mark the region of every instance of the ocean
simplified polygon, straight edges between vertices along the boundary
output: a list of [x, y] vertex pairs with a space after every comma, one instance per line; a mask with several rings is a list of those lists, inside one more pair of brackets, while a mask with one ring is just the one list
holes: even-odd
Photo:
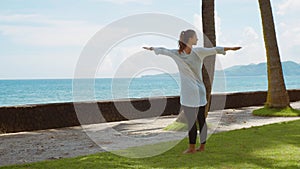
[[[92, 79], [94, 85], [92, 85], [93, 89], [93, 97], [89, 96], [85, 98], [85, 93], [89, 93], [85, 87], [82, 88], [82, 91], [76, 92], [76, 96], [81, 92], [82, 97], [73, 98], [73, 79], [50, 79], [28, 80], [0, 80], [0, 106], [13, 106], [31, 104], [54, 103], [78, 101], [93, 101], [118, 99], [127, 98], [140, 98], [160, 96], [177, 96], [180, 92], [180, 82], [178, 78], [167, 77], [151, 77], [146, 77], [131, 79], [116, 79], [106, 78]], [[231, 77], [214, 77], [213, 93], [228, 93], [252, 91], [267, 91], [267, 76], [233, 76]], [[300, 89], [300, 76], [286, 76], [284, 77], [287, 89]]]

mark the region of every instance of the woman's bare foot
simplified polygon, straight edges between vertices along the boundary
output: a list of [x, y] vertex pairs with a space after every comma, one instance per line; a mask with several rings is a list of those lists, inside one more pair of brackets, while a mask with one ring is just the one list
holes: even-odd
[[191, 154], [196, 153], [195, 144], [190, 144], [188, 149], [183, 152], [183, 154]]
[[205, 150], [205, 144], [201, 144], [199, 148], [196, 149], [196, 151], [201, 152]]
[[191, 154], [196, 153], [196, 149], [189, 149], [189, 148], [182, 153], [184, 154]]

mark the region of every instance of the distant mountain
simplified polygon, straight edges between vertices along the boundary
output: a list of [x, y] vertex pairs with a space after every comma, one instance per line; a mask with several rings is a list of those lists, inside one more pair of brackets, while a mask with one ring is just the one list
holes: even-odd
[[160, 73], [162, 74], [148, 75], [142, 75], [142, 78], [153, 78], [151, 77], [160, 78], [165, 78], [168, 77], [166, 78], [175, 77], [179, 77], [179, 73], [174, 73], [170, 74], [166, 73]]
[[[266, 63], [259, 63], [259, 64], [239, 65], [228, 68], [223, 71], [218, 71], [218, 69], [215, 73], [216, 76], [221, 75], [222, 75], [224, 71], [226, 77], [227, 76], [267, 76], [267, 68]], [[282, 62], [283, 74], [286, 76], [293, 76], [297, 75], [300, 76], [300, 64], [296, 63], [292, 61], [285, 61], [287, 62]], [[165, 73], [164, 73], [163, 74], [151, 75], [147, 75], [141, 77], [168, 77], [171, 76]], [[178, 72], [177, 74], [171, 74], [177, 76], [178, 76]]]
[[[226, 76], [267, 76], [267, 67], [266, 63], [258, 63], [260, 64], [255, 64], [243, 65], [235, 66], [225, 69], [224, 72]], [[300, 75], [300, 64], [290, 61], [285, 61], [287, 62], [282, 62], [282, 64], [283, 74], [286, 76]]]
[[284, 62], [283, 69], [284, 74], [287, 75], [299, 75], [300, 77], [300, 64], [290, 61], [286, 61], [288, 62]]

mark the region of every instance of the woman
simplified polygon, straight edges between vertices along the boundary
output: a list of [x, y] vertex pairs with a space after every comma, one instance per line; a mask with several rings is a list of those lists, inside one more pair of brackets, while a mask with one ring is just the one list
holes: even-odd
[[[142, 47], [148, 50], [154, 51], [156, 55], [165, 55], [169, 56], [174, 59], [178, 67], [181, 81], [180, 102], [187, 120], [188, 124], [189, 146], [187, 150], [182, 153], [194, 153], [197, 151], [205, 151], [205, 146], [207, 134], [207, 128], [205, 118], [205, 107], [207, 103], [206, 94], [206, 89], [203, 82], [202, 77], [202, 71], [203, 59], [207, 56], [218, 54], [222, 54], [225, 55], [227, 50], [238, 50], [242, 47], [217, 47], [209, 48], [197, 47], [193, 48], [193, 45], [197, 45], [198, 38], [194, 30], [189, 29], [181, 32], [180, 36], [179, 45], [179, 49], [168, 49], [161, 47]], [[201, 145], [196, 150], [196, 142], [197, 132], [196, 121], [198, 121], [200, 128], [200, 141]]]

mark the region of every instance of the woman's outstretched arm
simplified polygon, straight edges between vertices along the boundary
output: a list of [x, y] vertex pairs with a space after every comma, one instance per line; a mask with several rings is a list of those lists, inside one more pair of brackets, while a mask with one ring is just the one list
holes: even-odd
[[143, 47], [144, 49], [152, 51], [153, 49], [153, 47]]
[[243, 47], [224, 47], [224, 51], [232, 50], [235, 51], [241, 49]]
[[142, 47], [147, 50], [154, 51], [156, 55], [160, 55], [159, 54], [163, 55], [170, 56], [172, 57], [174, 54], [175, 53], [171, 51], [173, 51], [172, 49], [168, 49], [163, 47]]
[[241, 49], [241, 47], [214, 47], [210, 48], [200, 47], [196, 47], [195, 50], [198, 56], [202, 59], [203, 59], [207, 56], [218, 54], [222, 54], [224, 55], [227, 53], [225, 52], [231, 50], [235, 51]]

